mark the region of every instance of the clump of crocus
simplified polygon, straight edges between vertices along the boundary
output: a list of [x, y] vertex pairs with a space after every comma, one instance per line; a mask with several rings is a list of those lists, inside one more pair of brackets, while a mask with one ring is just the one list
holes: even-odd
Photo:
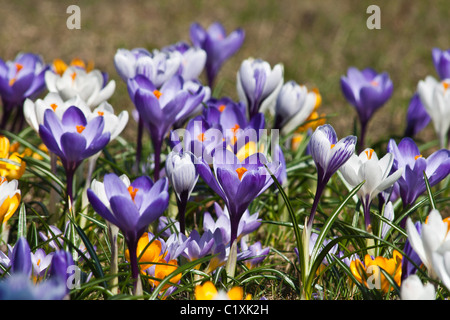
[[76, 170], [84, 159], [88, 158], [98, 153], [109, 143], [111, 134], [110, 132], [104, 132], [104, 128], [105, 124], [102, 116], [98, 115], [88, 120], [82, 110], [76, 106], [70, 106], [63, 114], [61, 120], [51, 108], [44, 111], [44, 123], [39, 125], [39, 134], [42, 140], [49, 150], [55, 154], [60, 158], [66, 173], [67, 183], [67, 195], [73, 202], [73, 178]]
[[416, 144], [411, 138], [406, 137], [402, 139], [398, 145], [392, 138], [388, 144], [387, 151], [394, 156], [393, 170], [397, 170], [403, 167], [403, 172], [401, 177], [397, 181], [399, 188], [400, 194], [404, 208], [408, 208], [414, 204], [418, 197], [426, 191], [426, 184], [424, 176], [424, 171], [431, 188], [448, 176], [450, 172], [450, 151], [446, 149], [442, 149], [434, 152], [427, 158], [423, 157]]
[[203, 284], [195, 286], [195, 300], [251, 300], [251, 294], [247, 294], [244, 299], [244, 292], [242, 287], [237, 286], [233, 287], [227, 292], [223, 290], [218, 290], [212, 281], [208, 281]]
[[242, 45], [245, 38], [245, 32], [239, 28], [227, 35], [224, 26], [218, 22], [214, 22], [205, 30], [199, 23], [193, 23], [190, 28], [190, 38], [194, 46], [203, 49], [206, 53], [207, 56], [205, 65], [207, 78], [209, 87], [213, 87], [216, 77], [225, 61], [227, 60], [239, 50]]
[[0, 125], [0, 129], [7, 129], [7, 123], [13, 115], [15, 110], [15, 119], [11, 126], [8, 130], [18, 132], [22, 129], [23, 121], [23, 113], [22, 105], [25, 99], [29, 98], [33, 99], [39, 95], [45, 88], [45, 82], [44, 77], [45, 73], [49, 68], [40, 56], [32, 53], [19, 53], [13, 61], [5, 61], [0, 58], [0, 94], [3, 105], [3, 116]]
[[267, 257], [270, 251], [270, 248], [268, 247], [263, 248], [261, 243], [262, 242], [258, 241], [250, 245], [248, 245], [246, 241], [242, 238], [240, 242], [242, 252], [243, 251], [247, 251], [251, 252], [248, 254], [252, 257], [251, 258], [245, 259], [244, 263], [245, 265], [248, 269], [252, 269], [261, 264], [263, 260]]
[[448, 148], [448, 135], [450, 127], [450, 79], [446, 79], [439, 81], [432, 76], [428, 76], [423, 80], [419, 81], [417, 91], [424, 106], [433, 123], [435, 131], [439, 139], [441, 148]]
[[316, 192], [310, 215], [308, 221], [308, 227], [311, 229], [320, 198], [328, 182], [337, 170], [348, 161], [354, 152], [357, 138], [354, 136], [348, 136], [338, 141], [336, 133], [334, 129], [331, 125], [326, 124], [317, 128], [312, 135], [309, 144], [309, 150], [317, 169], [317, 173], [318, 177], [317, 182]]
[[385, 293], [392, 291], [393, 287], [381, 270], [382, 269], [391, 276], [397, 285], [400, 286], [401, 282], [402, 264], [402, 255], [396, 250], [394, 250], [392, 258], [388, 258], [381, 256], [374, 258], [367, 254], [364, 259], [364, 264], [358, 259], [351, 262], [350, 269], [353, 275], [360, 283], [365, 285], [367, 288], [380, 290]]
[[4, 136], [0, 136], [0, 159], [4, 159], [0, 161], [0, 177], [4, 177], [9, 180], [16, 179], [20, 179], [24, 173], [26, 168], [26, 164], [23, 160], [25, 153], [18, 153], [19, 143], [17, 142], [12, 143], [14, 144], [10, 144], [10, 140]]
[[433, 48], [432, 51], [432, 58], [436, 71], [440, 78], [442, 80], [450, 78], [450, 49], [444, 50], [442, 50], [438, 48]]
[[275, 106], [277, 97], [282, 87], [284, 79], [284, 68], [282, 64], [278, 64], [271, 68], [270, 64], [263, 60], [250, 58], [243, 61], [237, 74], [237, 89], [240, 100], [244, 102], [247, 108], [249, 119], [251, 119], [260, 112], [265, 112], [268, 110], [272, 115], [275, 114]]
[[21, 199], [21, 192], [18, 188], [18, 180], [12, 180], [8, 182], [6, 178], [0, 176], [0, 224], [6, 224], [7, 222], [16, 211], [20, 203]]
[[169, 179], [176, 194], [179, 213], [178, 217], [180, 224], [180, 232], [184, 234], [185, 232], [185, 216], [187, 203], [198, 179], [198, 175], [194, 166], [195, 156], [189, 152], [179, 153], [172, 151], [167, 157], [165, 166], [166, 170], [166, 175]]
[[361, 71], [353, 67], [350, 67], [347, 72], [347, 76], [342, 76], [340, 81], [343, 94], [350, 104], [354, 106], [358, 114], [361, 127], [361, 132], [359, 136], [359, 152], [364, 149], [365, 138], [367, 126], [369, 121], [375, 112], [386, 103], [391, 96], [393, 91], [393, 84], [387, 72], [379, 73], [369, 67]]
[[150, 223], [159, 218], [167, 208], [169, 199], [168, 190], [168, 178], [163, 178], [154, 182], [147, 176], [142, 176], [136, 179], [132, 182], [125, 176], [119, 177], [112, 173], [105, 175], [103, 183], [94, 180], [92, 183], [92, 189], [87, 190], [88, 199], [96, 212], [106, 220], [119, 228], [124, 235], [129, 252], [132, 275], [134, 281], [135, 291], [138, 284], [139, 270], [137, 256], [137, 248], [139, 240], [148, 227]]
[[213, 157], [213, 173], [208, 163], [199, 158], [196, 164], [197, 171], [204, 181], [225, 201], [230, 217], [231, 236], [230, 241], [231, 245], [237, 239], [238, 227], [242, 216], [252, 201], [267, 189], [273, 182], [272, 178], [269, 171], [275, 176], [277, 176], [281, 167], [280, 161], [268, 162], [265, 156], [261, 153], [256, 153], [246, 158], [241, 162], [233, 153], [225, 149], [216, 151]]
[[370, 206], [372, 201], [379, 193], [393, 185], [401, 176], [403, 172], [403, 168], [399, 168], [391, 173], [391, 169], [394, 161], [393, 155], [389, 152], [379, 160], [376, 152], [372, 149], [368, 148], [358, 155], [353, 154], [345, 164], [339, 169], [346, 182], [353, 188], [365, 181], [361, 188], [358, 190], [357, 194], [362, 204], [364, 214], [366, 231], [371, 231], [372, 225], [371, 227]]

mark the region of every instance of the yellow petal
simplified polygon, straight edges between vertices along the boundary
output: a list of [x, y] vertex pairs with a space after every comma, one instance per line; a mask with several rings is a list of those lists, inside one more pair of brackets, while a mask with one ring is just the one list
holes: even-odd
[[231, 301], [232, 300], [243, 300], [243, 290], [241, 287], [235, 286], [229, 290], [227, 294]]
[[217, 290], [213, 283], [211, 281], [207, 281], [202, 285], [197, 285], [195, 288], [195, 296], [196, 300], [212, 300], [217, 294]]

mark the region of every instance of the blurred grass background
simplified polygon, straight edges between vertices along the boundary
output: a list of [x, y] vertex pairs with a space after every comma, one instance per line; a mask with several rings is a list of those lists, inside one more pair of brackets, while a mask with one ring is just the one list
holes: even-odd
[[[221, 22], [229, 32], [239, 27], [245, 29], [246, 37], [243, 47], [224, 66], [218, 76], [218, 80], [223, 82], [222, 94], [237, 99], [236, 86], [236, 73], [242, 61], [250, 56], [267, 60], [270, 64], [283, 63], [285, 70], [285, 81], [294, 80], [311, 88], [317, 87], [322, 95], [322, 112], [337, 115], [328, 122], [335, 127], [339, 137], [353, 133], [353, 125], [356, 114], [341, 93], [339, 79], [351, 65], [360, 68], [371, 67], [380, 72], [387, 71], [394, 82], [394, 95], [383, 108], [377, 112], [369, 125], [367, 136], [367, 145], [394, 135], [401, 136], [406, 126], [405, 117], [409, 101], [416, 88], [418, 81], [430, 74], [437, 77], [431, 58], [432, 47], [450, 48], [449, 25], [450, 2], [446, 1], [386, 1], [282, 0], [243, 0], [221, 1], [213, 0], [111, 1], [58, 1], [0, 0], [0, 58], [11, 61], [20, 51], [39, 53], [48, 64], [56, 58], [60, 58], [68, 62], [75, 57], [94, 61], [95, 67], [109, 73], [111, 79], [115, 79], [117, 84], [115, 93], [109, 101], [117, 111], [134, 108], [128, 96], [125, 83], [120, 80], [114, 68], [113, 57], [118, 48], [144, 47], [150, 50], [184, 40], [189, 42], [189, 28], [192, 22], [198, 22], [205, 27], [215, 21]], [[65, 12], [70, 4], [77, 4], [81, 10], [81, 30], [68, 30], [65, 21], [71, 15]], [[365, 12], [370, 4], [377, 4], [381, 10], [381, 30], [369, 30], [366, 26], [366, 21], [370, 15]], [[417, 136], [418, 141], [425, 141], [436, 138], [431, 124]], [[129, 122], [124, 137], [134, 137], [136, 127]]]

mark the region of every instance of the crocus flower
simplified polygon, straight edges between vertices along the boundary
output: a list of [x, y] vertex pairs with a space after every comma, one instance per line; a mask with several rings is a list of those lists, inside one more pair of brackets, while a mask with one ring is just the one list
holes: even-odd
[[264, 112], [268, 109], [272, 115], [275, 113], [275, 106], [277, 97], [282, 87], [284, 79], [284, 68], [282, 64], [277, 64], [272, 69], [268, 62], [258, 59], [249, 58], [243, 61], [237, 74], [237, 88], [239, 99], [245, 103], [248, 111], [249, 118], [251, 119], [259, 112]]
[[269, 163], [266, 158], [262, 153], [256, 153], [246, 158], [241, 162], [233, 153], [224, 149], [215, 151], [213, 162], [213, 168], [214, 174], [206, 162], [200, 159], [196, 165], [197, 171], [204, 181], [225, 201], [230, 217], [231, 234], [230, 243], [232, 244], [237, 238], [238, 226], [242, 216], [252, 201], [268, 188], [274, 182], [266, 168], [266, 165], [271, 173], [277, 176], [281, 166], [280, 162], [273, 162]]
[[[214, 210], [218, 219], [215, 222], [214, 220], [209, 212], [205, 212], [203, 218], [203, 228], [206, 232], [208, 230], [214, 233], [218, 228], [221, 232], [223, 241], [225, 244], [229, 244], [231, 237], [230, 220], [230, 216], [228, 210], [226, 206], [222, 209], [216, 201], [214, 204]], [[242, 216], [238, 226], [237, 239], [239, 242], [242, 238], [242, 237], [253, 232], [259, 228], [261, 224], [261, 220], [259, 217], [259, 213], [257, 212], [251, 215], [247, 209]]]
[[426, 184], [423, 176], [425, 172], [431, 188], [450, 174], [450, 150], [443, 149], [436, 151], [427, 158], [423, 157], [414, 141], [410, 138], [406, 137], [401, 140], [398, 146], [393, 139], [389, 140], [387, 151], [394, 155], [393, 171], [403, 167], [403, 172], [401, 177], [397, 181], [404, 208], [409, 207], [415, 202], [418, 197], [426, 191]]
[[391, 173], [391, 169], [393, 164], [394, 159], [392, 154], [388, 153], [379, 160], [376, 153], [373, 149], [367, 148], [358, 156], [354, 154], [349, 159], [340, 169], [341, 174], [352, 189], [362, 182], [366, 181], [358, 191], [357, 194], [362, 204], [364, 212], [366, 230], [371, 230], [370, 207], [372, 200], [381, 192], [391, 186], [401, 177], [404, 168], [400, 168]]
[[0, 282], [0, 300], [62, 300], [67, 296], [66, 287], [66, 283], [62, 281], [58, 281], [55, 279], [48, 279], [38, 284], [34, 284], [27, 275], [19, 273], [20, 274], [13, 274]]
[[445, 79], [450, 78], [450, 49], [444, 50], [438, 49], [440, 48], [433, 48], [432, 51], [432, 59], [436, 70], [441, 80]]
[[159, 179], [160, 161], [161, 151], [163, 140], [168, 133], [172, 125], [191, 110], [197, 107], [199, 102], [202, 101], [204, 92], [199, 91], [193, 95], [186, 90], [183, 90], [183, 78], [176, 76], [165, 82], [159, 91], [146, 77], [138, 76], [128, 81], [128, 87], [130, 95], [139, 113], [139, 118], [143, 120], [144, 124], [149, 130], [154, 150], [155, 160], [155, 164], [154, 175], [155, 179]]
[[319, 94], [315, 91], [309, 91], [306, 86], [298, 84], [292, 80], [285, 83], [282, 87], [277, 97], [275, 109], [275, 121], [274, 128], [281, 129], [281, 134], [286, 135], [304, 123], [314, 110], [318, 99], [321, 99]]
[[249, 246], [245, 240], [243, 239], [242, 238], [240, 242], [241, 246], [241, 250], [244, 251], [250, 251], [251, 253], [252, 258], [248, 259], [247, 258], [244, 262], [247, 268], [250, 269], [254, 268], [258, 265], [266, 258], [270, 251], [269, 247], [262, 248], [262, 245], [260, 241], [258, 241], [253, 244]]
[[244, 293], [242, 288], [237, 286], [233, 287], [227, 292], [220, 290], [218, 291], [214, 284], [210, 281], [208, 281], [203, 284], [195, 287], [195, 300], [251, 300], [251, 295], [249, 294], [244, 298]]
[[53, 252], [47, 255], [43, 249], [39, 248], [33, 253], [31, 253], [31, 260], [33, 268], [33, 275], [38, 279], [44, 276], [46, 271], [50, 265], [51, 261], [52, 263], [52, 258], [54, 254]]
[[417, 90], [421, 100], [427, 112], [431, 118], [437, 135], [439, 139], [441, 148], [447, 148], [448, 144], [447, 137], [450, 126], [450, 90], [448, 90], [450, 83], [450, 79], [439, 81], [431, 76], [427, 76], [424, 80], [420, 80], [418, 84]]
[[401, 285], [401, 273], [402, 255], [396, 250], [394, 250], [392, 258], [387, 258], [380, 256], [374, 258], [367, 254], [364, 259], [364, 265], [359, 259], [351, 262], [350, 268], [352, 273], [356, 279], [370, 289], [378, 289], [385, 293], [393, 290], [392, 286], [380, 269], [382, 269], [388, 273], [393, 278], [397, 285]]
[[72, 182], [75, 171], [83, 160], [98, 153], [110, 142], [110, 132], [104, 132], [104, 121], [103, 117], [99, 115], [88, 120], [82, 110], [76, 106], [70, 106], [64, 113], [60, 120], [53, 110], [47, 109], [44, 113], [44, 124], [39, 126], [39, 133], [42, 140], [50, 151], [60, 157], [66, 173], [67, 181], [67, 194], [73, 202]]
[[[69, 268], [71, 266], [75, 266], [74, 261], [70, 252], [63, 250], [57, 250], [53, 255], [51, 263], [49, 270], [49, 277], [55, 279], [60, 282], [67, 283], [70, 275]], [[69, 293], [70, 289], [67, 285], [66, 288], [66, 293]], [[73, 283], [74, 286], [80, 283]], [[72, 279], [75, 281], [78, 279]]]
[[70, 66], [65, 71], [62, 76], [50, 70], [45, 73], [45, 82], [50, 93], [51, 91], [59, 94], [63, 100], [68, 100], [79, 95], [83, 101], [85, 101], [90, 108], [94, 108], [110, 98], [115, 90], [115, 81], [111, 80], [106, 85], [104, 74], [99, 70], [95, 69], [89, 72], [81, 68]]
[[167, 208], [169, 199], [168, 192], [168, 182], [167, 178], [163, 178], [154, 183], [148, 176], [142, 176], [136, 179], [132, 183], [125, 175], [120, 178], [116, 175], [111, 173], [104, 176], [104, 183], [94, 180], [91, 187], [87, 192], [88, 198], [95, 211], [106, 220], [115, 225], [123, 232], [130, 255], [130, 261], [132, 269], [132, 276], [134, 280], [138, 280], [139, 271], [136, 252], [139, 239], [145, 231], [149, 224], [159, 218]]
[[23, 120], [22, 105], [26, 98], [34, 98], [40, 94], [45, 88], [44, 74], [50, 67], [44, 64], [43, 59], [38, 55], [30, 53], [19, 53], [13, 61], [5, 61], [0, 58], [0, 94], [3, 104], [3, 118], [0, 127], [2, 129], [6, 129], [6, 125], [13, 110], [17, 107], [18, 117], [12, 127], [16, 131], [20, 131], [21, 127], [16, 127], [16, 124], [21, 124]]
[[365, 135], [368, 122], [376, 111], [385, 104], [392, 94], [393, 90], [393, 85], [389, 75], [385, 72], [379, 74], [374, 70], [370, 68], [367, 68], [361, 71], [353, 67], [350, 67], [347, 72], [347, 76], [342, 76], [340, 81], [343, 94], [350, 104], [354, 106], [358, 114], [361, 126], [361, 133], [359, 139], [360, 151], [364, 148]]
[[30, 277], [32, 272], [31, 251], [29, 245], [27, 241], [24, 237], [20, 237], [15, 244], [12, 252], [11, 261], [11, 273], [21, 273], [29, 277]]
[[449, 229], [449, 218], [443, 219], [439, 211], [435, 209], [433, 209], [428, 216], [426, 222], [422, 224], [420, 234], [410, 218], [408, 216], [406, 223], [406, 230], [408, 235], [408, 239], [411, 246], [417, 254], [422, 262], [428, 270], [428, 274], [432, 277], [436, 278], [436, 273], [432, 262], [433, 252], [437, 251], [442, 245], [450, 239], [448, 231]]
[[7, 181], [6, 178], [0, 177], [0, 224], [6, 224], [7, 222], [16, 211], [18, 207], [21, 200], [21, 192], [18, 188], [18, 181], [16, 180]]
[[431, 119], [424, 106], [422, 102], [418, 93], [415, 93], [411, 99], [408, 109], [406, 118], [407, 122], [407, 126], [405, 130], [404, 136], [411, 137], [411, 138], [418, 134], [419, 132], [427, 126]]
[[243, 43], [245, 36], [245, 34], [243, 30], [239, 28], [233, 31], [227, 36], [226, 31], [222, 25], [218, 22], [213, 22], [206, 31], [199, 23], [193, 23], [190, 28], [190, 38], [194, 46], [201, 48], [207, 53], [206, 66], [206, 71], [209, 87], [213, 87], [217, 75], [225, 61], [227, 60], [239, 50]]
[[0, 136], [0, 158], [5, 160], [0, 160], [0, 177], [4, 177], [9, 180], [20, 179], [24, 173], [26, 168], [26, 162], [21, 159], [25, 156], [25, 152], [21, 154], [18, 151], [19, 144], [18, 142], [11, 144], [9, 139], [4, 136]]
[[403, 281], [400, 290], [400, 296], [401, 300], [434, 300], [436, 299], [435, 294], [436, 294], [434, 286], [431, 282], [424, 285], [420, 279], [417, 275], [411, 275]]
[[161, 51], [166, 52], [171, 52], [176, 51], [181, 54], [181, 60], [180, 67], [176, 73], [182, 76], [184, 80], [197, 80], [199, 77], [205, 66], [207, 56], [206, 51], [199, 47], [194, 47], [185, 42], [182, 41], [177, 43], [163, 48]]
[[152, 57], [149, 51], [145, 49], [141, 48], [136, 48], [131, 50], [120, 48], [116, 52], [114, 58], [114, 64], [117, 72], [121, 78], [126, 84], [129, 79], [136, 77], [137, 64], [140, 59], [146, 57]]
[[311, 228], [313, 223], [314, 216], [321, 196], [328, 182], [335, 172], [348, 161], [354, 152], [357, 138], [354, 136], [348, 136], [338, 141], [336, 133], [334, 129], [331, 125], [326, 124], [317, 128], [312, 135], [309, 144], [309, 149], [317, 169], [318, 178], [316, 192], [310, 215], [308, 222], [308, 227]]
[[190, 261], [194, 261], [201, 258], [206, 256], [211, 253], [211, 250], [214, 244], [215, 240], [214, 236], [212, 232], [208, 230], [204, 232], [201, 237], [197, 230], [194, 229], [190, 232], [189, 237], [190, 240], [183, 253], [184, 258], [185, 257]]
[[432, 263], [432, 267], [437, 277], [449, 291], [450, 287], [450, 266], [449, 262], [450, 258], [450, 250], [449, 241], [445, 241], [437, 250], [433, 251], [431, 255]]
[[185, 216], [186, 206], [192, 192], [197, 182], [198, 178], [194, 163], [195, 157], [192, 153], [186, 152], [181, 154], [173, 151], [167, 157], [165, 166], [166, 170], [166, 175], [169, 179], [177, 197], [177, 203], [179, 211], [180, 232], [185, 233]]

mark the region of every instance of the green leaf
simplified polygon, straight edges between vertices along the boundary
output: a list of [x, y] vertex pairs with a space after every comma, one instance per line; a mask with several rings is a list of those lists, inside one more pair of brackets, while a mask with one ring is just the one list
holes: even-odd
[[19, 210], [18, 225], [18, 237], [22, 237], [26, 238], [27, 236], [26, 216], [26, 214], [25, 203], [22, 202]]

